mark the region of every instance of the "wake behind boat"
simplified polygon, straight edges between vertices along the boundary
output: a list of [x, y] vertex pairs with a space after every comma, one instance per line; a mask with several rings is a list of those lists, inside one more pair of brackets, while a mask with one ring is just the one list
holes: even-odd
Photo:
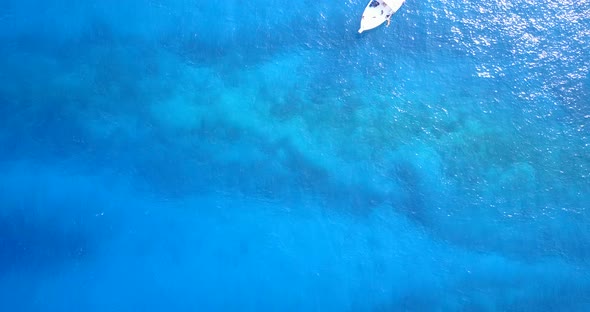
[[390, 19], [393, 14], [401, 7], [405, 0], [370, 0], [363, 13], [360, 26], [359, 33], [368, 30], [375, 28], [387, 21], [387, 25], [389, 26]]

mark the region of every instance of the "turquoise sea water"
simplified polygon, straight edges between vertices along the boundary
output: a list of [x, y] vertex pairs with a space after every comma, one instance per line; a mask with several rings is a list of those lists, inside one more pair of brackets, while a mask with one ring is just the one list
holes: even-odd
[[589, 311], [590, 300], [590, 0], [556, 0], [407, 0], [390, 25], [357, 35], [360, 17], [366, 1], [257, 0], [212, 2], [180, 0], [62, 1], [0, 1], [0, 300], [3, 311]]

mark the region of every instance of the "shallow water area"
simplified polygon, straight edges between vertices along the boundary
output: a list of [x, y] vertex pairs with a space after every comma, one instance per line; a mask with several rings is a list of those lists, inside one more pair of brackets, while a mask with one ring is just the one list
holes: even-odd
[[590, 307], [590, 101], [590, 52], [590, 1], [482, 0], [406, 1], [388, 26], [357, 34], [359, 19], [366, 2], [356, 0], [328, 3], [300, 0], [286, 8], [276, 0], [206, 2], [184, 1], [76, 2], [52, 0], [40, 4], [35, 1], [6, 1], [0, 7], [0, 148], [0, 302], [14, 311], [194, 310], [297, 311], [587, 311]]

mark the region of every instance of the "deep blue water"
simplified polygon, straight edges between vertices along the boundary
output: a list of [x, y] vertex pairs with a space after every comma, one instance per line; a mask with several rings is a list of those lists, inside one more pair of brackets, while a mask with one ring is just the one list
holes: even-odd
[[360, 35], [356, 33], [365, 1], [256, 0], [248, 1], [129, 0], [76, 1], [0, 1], [0, 310], [5, 311], [589, 311], [590, 299], [590, 0], [407, 0], [390, 24]]

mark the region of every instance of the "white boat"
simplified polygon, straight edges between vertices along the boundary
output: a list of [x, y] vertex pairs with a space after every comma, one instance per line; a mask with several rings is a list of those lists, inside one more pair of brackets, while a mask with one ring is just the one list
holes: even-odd
[[393, 14], [401, 7], [405, 0], [370, 0], [363, 13], [360, 25], [359, 33], [368, 30], [375, 28], [387, 21], [387, 25], [389, 25], [390, 19]]

